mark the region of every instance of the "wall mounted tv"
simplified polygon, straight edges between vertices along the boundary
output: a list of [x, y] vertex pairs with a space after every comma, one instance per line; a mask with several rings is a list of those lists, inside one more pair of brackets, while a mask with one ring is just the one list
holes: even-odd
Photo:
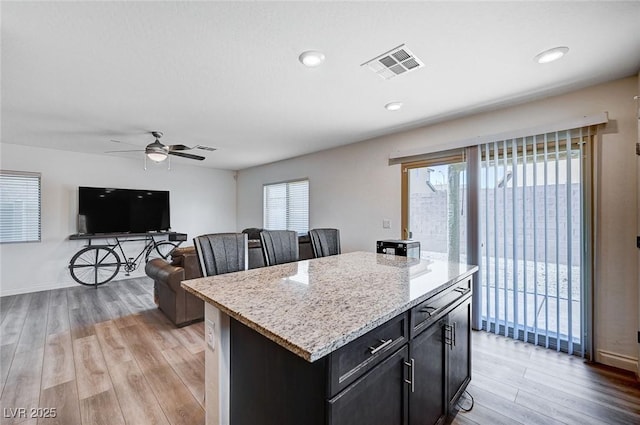
[[170, 214], [169, 191], [140, 190], [88, 187], [79, 187], [79, 198], [78, 233], [92, 234], [107, 233], [121, 233], [125, 232], [138, 233], [153, 231], [165, 231], [170, 229]]

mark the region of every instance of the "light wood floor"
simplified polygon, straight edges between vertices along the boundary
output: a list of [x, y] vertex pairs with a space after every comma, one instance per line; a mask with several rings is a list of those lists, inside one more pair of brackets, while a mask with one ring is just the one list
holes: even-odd
[[[181, 424], [196, 425], [204, 423], [204, 347], [202, 322], [177, 330], [157, 309], [153, 301], [151, 281], [147, 277], [110, 283], [98, 289], [76, 287], [0, 298], [0, 342], [1, 346], [0, 379], [0, 423], [80, 425], [119, 424]], [[473, 379], [468, 389], [476, 402], [469, 413], [461, 412], [450, 423], [457, 424], [640, 424], [640, 386], [632, 375], [608, 368], [587, 364], [580, 359], [482, 332], [473, 332]], [[56, 419], [29, 419], [31, 408], [56, 408]], [[27, 418], [8, 418], [16, 408], [26, 408]], [[470, 403], [469, 399], [460, 401], [464, 408]]]
[[[96, 289], [83, 286], [0, 298], [1, 367], [0, 372], [2, 424], [24, 423], [29, 424], [91, 425], [106, 424], [176, 424], [195, 425], [204, 423], [204, 332], [202, 322], [177, 330], [154, 305], [152, 292], [153, 284], [147, 277], [110, 283]], [[31, 420], [30, 408], [56, 408], [56, 418]], [[13, 415], [5, 409], [26, 408], [27, 418], [5, 418]]]
[[[467, 390], [475, 400], [474, 408], [468, 413], [459, 411], [452, 423], [462, 425], [471, 424], [504, 425], [525, 424], [621, 424], [640, 425], [640, 385], [633, 374], [603, 366], [587, 363], [583, 359], [488, 333], [484, 332], [472, 332], [472, 380]], [[470, 399], [464, 399], [459, 402], [462, 407], [469, 407]]]

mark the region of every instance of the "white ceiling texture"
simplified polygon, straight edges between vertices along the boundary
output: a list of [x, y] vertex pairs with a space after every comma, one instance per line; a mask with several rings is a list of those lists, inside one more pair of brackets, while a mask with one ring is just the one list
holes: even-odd
[[[371, 138], [396, 131], [563, 92], [636, 74], [640, 68], [640, 2], [128, 2], [1, 2], [1, 142], [142, 159], [142, 153], [104, 154], [110, 150], [143, 148], [154, 140], [148, 131], [164, 131], [164, 144], [208, 145], [219, 149], [214, 152], [190, 151], [207, 157], [202, 163], [175, 157], [179, 162], [226, 169], [240, 169]], [[404, 43], [426, 66], [387, 81], [360, 64]], [[542, 65], [533, 61], [534, 55], [555, 46], [569, 46], [570, 52], [559, 61]], [[318, 68], [305, 68], [297, 58], [305, 50], [322, 50], [327, 60]], [[392, 101], [404, 102], [402, 110], [389, 112], [383, 106]]]

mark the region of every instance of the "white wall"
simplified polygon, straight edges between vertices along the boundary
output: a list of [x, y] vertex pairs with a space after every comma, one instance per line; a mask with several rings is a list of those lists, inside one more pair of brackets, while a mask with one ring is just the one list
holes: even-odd
[[[142, 157], [136, 160], [6, 144], [0, 144], [0, 165], [2, 169], [22, 171], [38, 172], [42, 173], [42, 241], [37, 243], [0, 244], [0, 295], [30, 292], [59, 287], [77, 285], [71, 278], [67, 267], [73, 254], [79, 250], [85, 242], [68, 240], [69, 235], [77, 232], [77, 186], [87, 186], [161, 190], [170, 190], [171, 222], [173, 230], [189, 234], [184, 246], [192, 244], [191, 239], [202, 233], [232, 231], [236, 228], [236, 186], [233, 172], [174, 163], [169, 172], [164, 165], [151, 164], [145, 172]], [[124, 247], [135, 256], [141, 247], [141, 243], [132, 242]], [[144, 276], [144, 267], [143, 263], [132, 276]], [[127, 278], [122, 271], [118, 278]]]
[[[598, 159], [595, 165], [599, 178], [597, 204], [597, 234], [595, 290], [595, 343], [598, 361], [636, 371], [638, 366], [638, 351], [636, 339], [638, 320], [638, 256], [635, 246], [635, 236], [638, 230], [636, 162], [634, 146], [637, 138], [637, 130], [633, 97], [638, 89], [638, 78], [634, 76], [563, 95], [441, 123], [267, 165], [240, 171], [238, 177], [238, 229], [262, 226], [262, 184], [303, 177], [310, 178], [310, 227], [340, 227], [343, 251], [362, 250], [373, 251], [376, 239], [400, 237], [400, 165], [388, 166], [388, 157], [393, 151], [445, 144], [450, 142], [570, 120], [607, 111], [611, 122], [599, 143]], [[382, 229], [382, 221], [385, 217], [392, 220], [392, 230]]]

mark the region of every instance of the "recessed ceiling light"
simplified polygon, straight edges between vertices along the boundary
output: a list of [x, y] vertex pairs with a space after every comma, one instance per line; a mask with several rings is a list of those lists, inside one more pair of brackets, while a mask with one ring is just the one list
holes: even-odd
[[395, 111], [401, 109], [401, 107], [404, 105], [400, 102], [392, 102], [385, 105], [385, 108], [390, 111]]
[[534, 61], [538, 63], [548, 63], [559, 59], [565, 55], [569, 51], [569, 47], [556, 47], [545, 51], [540, 53], [534, 57]]
[[322, 52], [316, 51], [304, 51], [299, 57], [299, 61], [303, 64], [308, 67], [314, 67], [318, 66], [325, 60], [325, 56]]

